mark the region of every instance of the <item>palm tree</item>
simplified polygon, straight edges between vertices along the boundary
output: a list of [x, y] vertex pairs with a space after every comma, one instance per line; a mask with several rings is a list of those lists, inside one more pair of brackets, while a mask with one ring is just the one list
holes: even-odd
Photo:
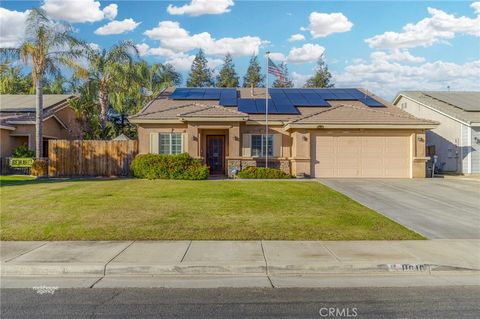
[[98, 92], [98, 98], [100, 106], [100, 125], [102, 129], [105, 129], [107, 122], [107, 114], [109, 106], [109, 93], [117, 91], [121, 91], [125, 89], [121, 85], [119, 78], [124, 77], [126, 72], [132, 72], [133, 58], [138, 56], [138, 51], [132, 41], [121, 41], [109, 50], [90, 50], [87, 57], [89, 65], [89, 81], [93, 83], [97, 88]]
[[36, 102], [36, 115], [35, 120], [36, 128], [35, 154], [37, 159], [43, 156], [43, 135], [43, 87], [45, 76], [48, 74], [55, 76], [60, 75], [60, 65], [75, 67], [79, 66], [73, 61], [83, 53], [84, 43], [78, 40], [71, 35], [72, 30], [69, 25], [59, 23], [51, 20], [42, 9], [34, 8], [29, 13], [26, 26], [25, 41], [15, 48], [1, 48], [0, 53], [3, 57], [12, 58], [16, 60], [20, 60], [25, 64], [30, 64], [32, 69], [32, 78], [35, 86]]

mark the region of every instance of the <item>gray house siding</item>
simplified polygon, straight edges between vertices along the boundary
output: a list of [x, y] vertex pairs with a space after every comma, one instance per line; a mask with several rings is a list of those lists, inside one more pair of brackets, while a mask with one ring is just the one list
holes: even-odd
[[472, 145], [471, 150], [472, 148], [471, 157], [471, 172], [474, 173], [480, 173], [480, 127], [473, 127], [475, 128], [471, 128], [471, 141]]

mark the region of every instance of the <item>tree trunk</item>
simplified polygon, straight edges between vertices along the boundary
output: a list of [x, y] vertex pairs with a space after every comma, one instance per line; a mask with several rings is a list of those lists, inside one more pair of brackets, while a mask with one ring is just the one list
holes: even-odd
[[36, 79], [36, 105], [35, 128], [35, 153], [36, 159], [40, 159], [43, 155], [43, 83], [42, 79]]
[[108, 97], [108, 92], [105, 88], [101, 87], [99, 93], [99, 100], [101, 109], [100, 112], [100, 118], [99, 116], [101, 128], [104, 129], [106, 126], [107, 118], [108, 104], [109, 106]]

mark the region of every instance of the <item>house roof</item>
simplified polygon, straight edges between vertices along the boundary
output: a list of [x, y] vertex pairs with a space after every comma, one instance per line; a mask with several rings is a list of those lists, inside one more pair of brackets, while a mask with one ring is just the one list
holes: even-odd
[[[7, 94], [5, 95], [0, 95], [0, 125], [4, 125], [27, 124], [34, 124], [35, 120], [35, 95], [13, 95]], [[67, 100], [71, 98], [75, 98], [75, 95], [67, 94], [44, 94], [44, 108], [43, 121], [47, 120], [53, 116], [62, 126], [66, 125], [56, 117], [54, 113], [68, 105]]]
[[[423, 119], [419, 119], [367, 91], [368, 96], [373, 96], [385, 107], [370, 107], [358, 100], [345, 101], [329, 100], [330, 106], [321, 106], [297, 107], [299, 114], [269, 114], [269, 120], [285, 124], [294, 124], [299, 126], [304, 125], [332, 123], [353, 124], [371, 124], [376, 125], [380, 124], [411, 125], [422, 125], [429, 126], [436, 125], [436, 122]], [[265, 118], [265, 114], [249, 114], [237, 111], [237, 107], [219, 105], [219, 100], [176, 100], [169, 97], [176, 88], [168, 88], [161, 93], [138, 113], [129, 118], [134, 123], [145, 123], [173, 121], [178, 122], [185, 121], [210, 120], [219, 121], [223, 119], [240, 121], [263, 122]], [[240, 88], [236, 90], [240, 98], [265, 98], [266, 88], [255, 88], [253, 94], [251, 88]]]
[[446, 114], [459, 120], [469, 123], [475, 122], [476, 123], [480, 122], [480, 92], [469, 92], [447, 91], [403, 91], [398, 94], [394, 101], [395, 105], [401, 96], [404, 96], [426, 105], [438, 111]]
[[289, 124], [388, 124], [394, 125], [411, 124], [433, 124], [436, 122], [422, 120], [407, 114], [380, 109], [376, 109], [366, 108], [359, 105], [349, 104], [345, 104], [341, 103], [328, 108], [325, 108], [315, 113], [311, 114], [290, 122]]
[[[35, 112], [36, 99], [36, 95], [22, 95], [6, 94], [2, 94], [0, 97], [0, 112]], [[75, 96], [71, 94], [43, 94], [43, 108], [46, 109], [64, 102], [64, 101]]]

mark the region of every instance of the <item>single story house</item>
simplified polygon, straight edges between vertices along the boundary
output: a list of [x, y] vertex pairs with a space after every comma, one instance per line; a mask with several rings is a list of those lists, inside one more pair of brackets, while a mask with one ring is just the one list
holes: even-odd
[[[35, 95], [7, 95], [0, 95], [0, 157], [7, 157], [12, 154], [12, 150], [25, 143], [31, 150], [35, 150], [35, 102], [36, 98]], [[76, 96], [69, 94], [47, 94], [43, 96], [44, 106], [43, 132], [44, 154], [41, 156], [48, 157], [48, 139], [77, 139], [81, 137], [81, 128], [76, 118], [75, 112], [69, 105], [68, 100]]]
[[130, 122], [138, 124], [139, 153], [155, 153], [170, 154], [188, 152], [191, 156], [203, 160], [210, 168], [212, 174], [227, 174], [231, 177], [233, 170], [240, 170], [248, 166], [264, 166], [267, 157], [269, 166], [279, 168], [294, 175], [303, 175], [311, 177], [385, 177], [408, 178], [425, 176], [425, 131], [436, 127], [436, 122], [415, 117], [368, 92], [360, 89], [269, 89], [268, 110], [268, 133], [266, 129], [265, 111], [266, 107], [265, 88], [171, 88], [167, 88], [139, 112], [129, 118]]
[[398, 93], [393, 102], [398, 108], [415, 116], [432, 120], [440, 123], [437, 127], [427, 132], [426, 138], [427, 156], [438, 155], [437, 166], [443, 171], [464, 174], [480, 173], [480, 92], [429, 91], [406, 91]]

